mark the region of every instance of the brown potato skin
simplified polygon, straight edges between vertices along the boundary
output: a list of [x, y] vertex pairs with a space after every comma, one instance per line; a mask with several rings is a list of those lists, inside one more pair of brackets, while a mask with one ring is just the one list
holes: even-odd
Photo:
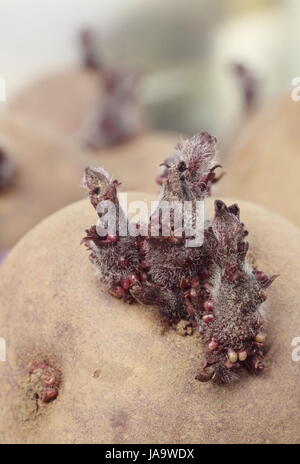
[[96, 102], [101, 98], [102, 88], [100, 74], [90, 70], [73, 68], [75, 69], [64, 70], [43, 76], [21, 91], [10, 103], [10, 109], [19, 114], [41, 124], [43, 124], [65, 135], [75, 136], [80, 134], [94, 107]]
[[[108, 295], [101, 293], [95, 274], [84, 247], [79, 245], [84, 229], [95, 222], [95, 211], [86, 200], [64, 209], [45, 220], [20, 241], [0, 270], [0, 334], [7, 341], [7, 363], [0, 363], [0, 407], [2, 414], [0, 425], [0, 443], [172, 443], [299, 443], [300, 417], [300, 363], [293, 362], [291, 356], [291, 340], [300, 334], [300, 311], [299, 278], [300, 232], [286, 221], [253, 204], [239, 201], [243, 220], [250, 231], [251, 250], [257, 258], [258, 267], [271, 274], [280, 272], [280, 276], [269, 290], [268, 335], [269, 350], [266, 356], [267, 370], [262, 376], [247, 376], [231, 386], [219, 386], [197, 382], [194, 378], [201, 361], [201, 343], [197, 336], [181, 337], [172, 330], [162, 335], [159, 317], [154, 309], [137, 305], [127, 305]], [[39, 409], [38, 414], [27, 416], [23, 386], [28, 362], [43, 359], [61, 371], [62, 385], [57, 399]], [[151, 198], [144, 194], [134, 194], [130, 198]]]
[[300, 210], [299, 206], [300, 188], [299, 178], [300, 162], [300, 103], [292, 100], [290, 95], [284, 95], [279, 99], [272, 102], [253, 115], [231, 147], [230, 154], [223, 164], [227, 174], [219, 184], [218, 195], [231, 195], [260, 204], [284, 216], [298, 226], [300, 226]]
[[0, 252], [13, 246], [16, 242], [21, 237], [40, 221], [60, 208], [84, 197], [84, 192], [81, 186], [83, 164], [77, 148], [60, 136], [12, 113], [5, 113], [0, 119], [0, 129], [1, 145], [15, 164], [16, 176], [14, 183], [8, 191], [0, 193]]

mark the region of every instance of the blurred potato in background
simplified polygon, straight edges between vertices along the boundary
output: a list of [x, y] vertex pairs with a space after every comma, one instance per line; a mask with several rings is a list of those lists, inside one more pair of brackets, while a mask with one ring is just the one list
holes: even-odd
[[[74, 150], [81, 153], [80, 167], [86, 162], [104, 166], [124, 182], [124, 188], [142, 188], [142, 177], [146, 175], [145, 190], [156, 191], [154, 177], [160, 161], [171, 155], [179, 135], [186, 136], [206, 129], [219, 138], [220, 158], [225, 167], [231, 151], [251, 116], [245, 105], [245, 78], [237, 75], [232, 69], [244, 69], [252, 79], [256, 110], [269, 104], [276, 97], [290, 92], [292, 79], [300, 73], [300, 58], [298, 53], [300, 5], [296, 0], [259, 0], [242, 2], [235, 0], [167, 0], [163, 2], [156, 0], [140, 2], [136, 0], [27, 0], [23, 2], [16, 0], [2, 0], [0, 10], [0, 26], [1, 78], [5, 85], [6, 94], [0, 103], [1, 111], [5, 117], [7, 109], [11, 108], [34, 126], [37, 134], [49, 128], [63, 137], [74, 135]], [[98, 96], [98, 75], [82, 72], [82, 54], [78, 40], [78, 33], [87, 26], [96, 31], [100, 48], [105, 60], [116, 68], [136, 70], [145, 76], [140, 98], [147, 129], [146, 138], [140, 137], [134, 142], [116, 148], [88, 154], [82, 144], [86, 121], [91, 120], [97, 105], [101, 113], [101, 89]], [[38, 163], [31, 163], [29, 170], [38, 170]], [[299, 145], [293, 144], [293, 150], [297, 150]]]

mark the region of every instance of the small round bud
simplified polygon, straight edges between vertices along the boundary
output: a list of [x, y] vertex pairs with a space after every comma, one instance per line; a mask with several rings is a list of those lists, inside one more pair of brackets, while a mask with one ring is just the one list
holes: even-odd
[[204, 322], [208, 324], [212, 322], [214, 320], [214, 316], [210, 314], [206, 314], [208, 315], [204, 315], [202, 319], [203, 321]]
[[141, 280], [143, 281], [147, 280], [148, 276], [147, 273], [143, 272], [141, 272], [140, 275]]
[[212, 302], [210, 301], [205, 301], [204, 305], [203, 306], [206, 311], [211, 312], [214, 310], [214, 306]]
[[118, 241], [118, 236], [114, 236], [108, 235], [107, 236], [105, 240], [106, 242], [110, 243], [114, 243]]
[[123, 279], [121, 283], [121, 284], [123, 288], [123, 289], [127, 290], [131, 287], [131, 283], [129, 278], [125, 278], [127, 279]]
[[245, 350], [238, 353], [238, 358], [240, 361], [244, 361], [246, 360], [248, 355], [246, 351]]
[[229, 349], [228, 352], [228, 360], [232, 363], [233, 363], [237, 362], [238, 358], [238, 354], [232, 349]]
[[127, 290], [133, 286], [133, 285], [139, 281], [136, 275], [134, 274], [130, 274], [128, 277], [122, 280], [121, 284], [124, 289]]
[[58, 395], [58, 388], [56, 387], [48, 387], [44, 389], [41, 394], [41, 401], [47, 403], [56, 399]]
[[57, 380], [54, 374], [53, 373], [51, 374], [42, 375], [41, 380], [42, 385], [46, 387], [50, 387], [54, 386], [57, 382]]
[[136, 275], [135, 274], [131, 274], [129, 277], [130, 282], [131, 286], [138, 282], [139, 281]]
[[262, 300], [263, 301], [265, 301], [267, 299], [267, 295], [265, 291], [263, 290], [261, 290], [260, 293], [259, 293]]
[[266, 339], [266, 334], [262, 332], [259, 332], [256, 336], [255, 340], [259, 343], [264, 343], [264, 342]]
[[208, 347], [210, 351], [214, 351], [218, 349], [219, 346], [217, 341], [214, 339], [213, 339], [209, 342]]
[[118, 286], [112, 289], [112, 291], [113, 295], [117, 297], [117, 298], [121, 298], [125, 296], [126, 294], [126, 293], [125, 289], [120, 286]]
[[197, 296], [197, 290], [196, 292], [195, 288], [192, 288], [190, 291], [190, 295], [192, 298], [196, 298]]
[[196, 277], [194, 277], [191, 281], [191, 286], [194, 288], [198, 288], [200, 286], [200, 282], [198, 278]]
[[258, 281], [263, 282], [267, 280], [268, 280], [268, 278], [266, 274], [262, 271], [256, 271], [255, 274]]

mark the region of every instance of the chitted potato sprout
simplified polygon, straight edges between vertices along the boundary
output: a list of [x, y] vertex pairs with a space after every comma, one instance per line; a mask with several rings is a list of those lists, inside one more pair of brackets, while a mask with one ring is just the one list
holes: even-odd
[[88, 129], [84, 139], [86, 146], [92, 150], [97, 150], [104, 147], [116, 145], [122, 143], [139, 134], [143, 127], [143, 121], [140, 100], [140, 74], [134, 71], [121, 69], [114, 69], [106, 65], [102, 70], [101, 76], [102, 80], [102, 93], [100, 104], [91, 120], [91, 125]]
[[258, 78], [252, 69], [239, 62], [235, 62], [231, 64], [231, 69], [238, 82], [240, 89], [240, 93], [242, 101], [243, 111], [244, 109], [245, 114], [250, 113], [257, 107], [260, 99], [260, 85]]
[[[178, 226], [174, 212], [170, 219], [170, 235], [152, 236], [150, 225], [146, 234], [121, 234], [118, 226], [120, 218], [127, 220], [120, 206], [117, 193], [119, 182], [111, 179], [102, 168], [86, 168], [84, 184], [88, 191], [91, 203], [97, 210], [100, 222], [87, 230], [83, 242], [90, 251], [90, 259], [96, 266], [99, 279], [105, 290], [129, 303], [138, 303], [156, 306], [166, 321], [173, 325], [183, 319], [199, 330], [206, 348], [206, 361], [196, 377], [200, 381], [212, 380], [217, 383], [232, 382], [243, 368], [256, 374], [264, 370], [264, 343], [266, 335], [264, 329], [264, 311], [267, 289], [276, 276], [269, 277], [263, 272], [255, 268], [247, 258], [248, 244], [245, 239], [248, 233], [240, 219], [240, 212], [237, 203], [229, 206], [219, 200], [215, 201], [215, 215], [213, 219], [205, 222], [203, 243], [198, 246], [187, 246], [187, 241], [196, 238], [192, 228], [184, 229], [181, 237], [176, 233]], [[174, 155], [167, 159], [165, 171], [161, 179], [162, 189], [158, 210], [164, 201], [192, 202], [190, 225], [196, 225], [196, 204], [208, 197], [212, 185], [217, 179], [215, 171], [218, 166], [216, 151], [216, 139], [205, 132], [179, 144]], [[112, 234], [105, 233], [106, 220], [99, 208], [100, 202], [109, 200], [116, 206], [116, 232]], [[158, 222], [159, 232], [163, 231], [162, 217], [154, 212], [150, 219]], [[130, 229], [135, 226], [128, 221]]]
[[103, 54], [100, 47], [98, 43], [98, 38], [96, 32], [89, 28], [81, 30], [79, 36], [80, 44], [82, 51], [82, 65], [87, 69], [92, 71], [101, 72], [104, 65]]

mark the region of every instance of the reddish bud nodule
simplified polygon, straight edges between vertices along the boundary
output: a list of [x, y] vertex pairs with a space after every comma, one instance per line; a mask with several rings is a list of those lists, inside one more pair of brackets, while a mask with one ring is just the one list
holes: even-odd
[[214, 316], [210, 314], [206, 314], [208, 315], [204, 315], [202, 319], [204, 323], [205, 322], [207, 324], [211, 323], [214, 319]]
[[145, 272], [140, 272], [140, 278], [142, 281], [146, 281], [148, 277], [147, 273]]
[[111, 294], [118, 298], [121, 298], [125, 296], [126, 295], [126, 291], [123, 287], [119, 286], [117, 286], [111, 290]]
[[267, 281], [268, 280], [268, 276], [262, 271], [255, 271], [255, 275], [258, 281], [263, 282]]
[[118, 236], [107, 235], [106, 239], [104, 240], [108, 243], [112, 243], [112, 244], [117, 242], [118, 240]]
[[46, 387], [42, 392], [40, 398], [42, 402], [48, 403], [56, 399], [58, 395], [58, 388], [56, 387]]
[[56, 399], [58, 395], [61, 381], [61, 375], [59, 370], [49, 365], [47, 361], [43, 361], [37, 362], [35, 361], [30, 364], [28, 370], [29, 376], [29, 380], [28, 384], [30, 393], [34, 389], [34, 398], [40, 400], [45, 403], [47, 403]]
[[194, 288], [193, 287], [190, 291], [190, 297], [192, 298], [196, 298], [198, 293], [197, 294], [197, 290]]
[[130, 274], [127, 278], [123, 279], [121, 283], [122, 287], [127, 290], [137, 283], [139, 281], [138, 277], [134, 274]]
[[205, 301], [204, 305], [203, 306], [205, 310], [205, 311], [210, 312], [212, 312], [214, 310], [214, 306], [212, 302], [210, 301]]
[[214, 339], [213, 339], [209, 342], [208, 347], [210, 351], [214, 351], [218, 349], [219, 346], [217, 341]]

